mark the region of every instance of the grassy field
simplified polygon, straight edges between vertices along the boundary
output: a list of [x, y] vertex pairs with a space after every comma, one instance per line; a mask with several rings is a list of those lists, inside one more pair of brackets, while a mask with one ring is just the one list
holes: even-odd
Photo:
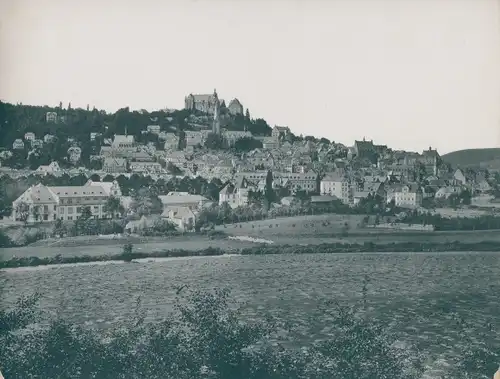
[[327, 214], [323, 215], [312, 215], [288, 217], [284, 217], [246, 222], [225, 226], [221, 225], [216, 227], [216, 230], [220, 230], [231, 235], [238, 235], [251, 236], [263, 238], [270, 238], [278, 236], [291, 236], [296, 237], [326, 234], [340, 233], [345, 228], [345, 224], [349, 225], [349, 231], [360, 230], [360, 223], [365, 215], [350, 215]]
[[[365, 215], [346, 215], [328, 214], [324, 215], [286, 217], [247, 222], [223, 226], [217, 226], [216, 230], [222, 231], [229, 236], [242, 236], [263, 239], [278, 244], [303, 245], [329, 243], [358, 243], [371, 242], [381, 244], [404, 242], [433, 242], [437, 243], [454, 242], [472, 243], [485, 241], [500, 242], [500, 230], [478, 231], [428, 232], [382, 230], [364, 227], [360, 224]], [[44, 240], [25, 247], [6, 249], [0, 249], [0, 260], [10, 259], [14, 256], [21, 257], [37, 256], [42, 257], [51, 257], [59, 254], [65, 256], [80, 256], [87, 255], [94, 256], [120, 254], [125, 243], [133, 243], [135, 251], [151, 251], [184, 249], [195, 251], [211, 247], [216, 247], [224, 249], [230, 253], [242, 248], [256, 246], [254, 242], [226, 239], [218, 239], [212, 240], [205, 236], [191, 234], [184, 236], [166, 238], [162, 237], [126, 237], [111, 239], [92, 236], [86, 236]], [[346, 230], [345, 224], [350, 225]]]
[[[243, 242], [231, 240], [211, 240], [207, 237], [199, 236], [191, 236], [189, 237], [179, 237], [163, 240], [155, 238], [140, 241], [133, 239], [119, 239], [112, 241], [100, 241], [99, 244], [81, 239], [74, 240], [73, 238], [65, 239], [63, 247], [59, 244], [54, 244], [50, 241], [41, 241], [34, 245], [16, 248], [0, 249], [0, 260], [8, 260], [15, 256], [19, 258], [35, 256], [42, 257], [53, 257], [57, 255], [61, 255], [66, 257], [91, 256], [114, 255], [122, 253], [124, 245], [128, 242], [132, 242], [134, 251], [139, 252], [151, 252], [165, 250], [185, 250], [196, 251], [205, 249], [210, 247], [226, 249], [229, 254], [237, 249], [255, 246], [253, 242]], [[68, 241], [75, 241], [74, 246], [67, 246], [71, 245]]]

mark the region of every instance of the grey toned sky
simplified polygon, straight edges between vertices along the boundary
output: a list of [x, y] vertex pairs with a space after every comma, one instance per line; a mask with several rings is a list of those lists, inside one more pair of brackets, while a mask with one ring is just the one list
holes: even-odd
[[215, 87], [226, 102], [237, 96], [254, 117], [264, 117], [270, 124], [289, 125], [295, 134], [322, 136], [347, 144], [364, 137], [397, 148], [415, 150], [436, 147], [443, 153], [464, 148], [500, 146], [500, 0], [238, 0], [164, 0], [0, 0], [0, 97], [3, 101], [54, 105], [71, 102], [74, 107], [94, 106], [111, 111], [127, 106], [136, 109], [181, 108], [187, 93], [211, 93]]

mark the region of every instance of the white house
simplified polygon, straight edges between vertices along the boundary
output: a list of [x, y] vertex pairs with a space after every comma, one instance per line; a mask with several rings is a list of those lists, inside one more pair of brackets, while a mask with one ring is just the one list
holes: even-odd
[[242, 177], [237, 180], [235, 184], [229, 183], [220, 191], [219, 196], [219, 204], [228, 203], [232, 208], [236, 208], [240, 206], [248, 205], [248, 194], [249, 190], [255, 189], [255, 186], [248, 181], [245, 177]]
[[49, 143], [53, 141], [54, 141], [55, 138], [56, 137], [50, 134], [45, 134], [43, 139], [45, 143]]
[[16, 150], [20, 150], [24, 149], [24, 143], [22, 139], [16, 139], [13, 143], [13, 149]]
[[77, 146], [71, 146], [68, 150], [67, 152], [69, 157], [69, 161], [73, 164], [77, 163], [80, 159], [81, 155], [81, 148]]
[[117, 183], [108, 183], [88, 181], [84, 186], [45, 186], [41, 184], [36, 185], [29, 188], [18, 198], [13, 203], [12, 219], [16, 221], [21, 221], [25, 215], [28, 222], [41, 221], [53, 221], [57, 219], [66, 220], [76, 220], [81, 214], [83, 207], [89, 207], [94, 218], [108, 218], [109, 216], [105, 211], [105, 205], [107, 200], [112, 196], [118, 196], [122, 194]]
[[179, 137], [172, 133], [166, 133], [165, 137], [164, 150], [167, 151], [174, 151], [178, 150], [179, 142]]
[[126, 135], [114, 135], [114, 137], [113, 141], [111, 145], [113, 149], [129, 148], [133, 148], [136, 146], [134, 136]]
[[130, 168], [131, 172], [142, 173], [161, 173], [163, 170], [161, 164], [157, 162], [130, 162]]
[[157, 134], [157, 136], [160, 132], [160, 125], [148, 125], [147, 127], [147, 131], [148, 133]]
[[171, 222], [181, 231], [194, 231], [196, 220], [196, 214], [190, 208], [186, 207], [178, 207], [174, 209], [165, 210], [162, 214], [162, 217], [167, 218]]
[[387, 191], [387, 204], [394, 200], [396, 206], [403, 208], [417, 208], [421, 206], [423, 197], [422, 191], [421, 187], [416, 184], [401, 184], [390, 186]]
[[46, 115], [46, 122], [49, 123], [56, 123], [58, 119], [58, 116], [56, 112], [47, 112]]
[[351, 185], [350, 180], [346, 176], [335, 173], [330, 173], [323, 178], [320, 183], [320, 193], [324, 195], [331, 195], [336, 197], [341, 200], [345, 204], [351, 204], [353, 201], [353, 197], [354, 189]]
[[40, 165], [36, 171], [37, 174], [42, 174], [44, 175], [51, 174], [53, 175], [61, 172], [62, 171], [57, 162], [53, 161], [48, 165]]
[[197, 131], [185, 131], [185, 136], [186, 146], [192, 146], [203, 145], [204, 140], [203, 139], [203, 135], [201, 132]]
[[25, 132], [24, 139], [27, 141], [32, 141], [36, 139], [36, 137], [34, 133], [32, 132], [27, 132], [26, 134]]
[[459, 186], [443, 186], [437, 190], [434, 196], [437, 199], [447, 199], [451, 196], [454, 195], [458, 195], [462, 192], [462, 188]]
[[31, 147], [34, 148], [42, 148], [43, 144], [43, 141], [40, 139], [33, 139], [35, 140], [31, 140]]
[[162, 203], [164, 211], [168, 213], [170, 210], [180, 208], [186, 208], [190, 209], [194, 211], [200, 210], [209, 200], [205, 197], [200, 195], [196, 195], [190, 194], [186, 192], [170, 192], [166, 195], [162, 195], [158, 196], [158, 197]]

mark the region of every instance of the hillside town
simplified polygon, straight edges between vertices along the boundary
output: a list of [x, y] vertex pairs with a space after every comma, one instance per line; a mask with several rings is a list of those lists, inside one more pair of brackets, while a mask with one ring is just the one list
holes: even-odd
[[[259, 206], [270, 212], [289, 208], [299, 203], [318, 209], [367, 209], [369, 213], [382, 213], [389, 209], [427, 213], [447, 209], [455, 216], [493, 211], [499, 183], [496, 176], [485, 170], [453, 167], [442, 159], [437, 150], [431, 147], [420, 152], [399, 151], [365, 138], [355, 141], [349, 146], [326, 139], [309, 136], [295, 136], [287, 126], [269, 126], [263, 119], [253, 119], [236, 97], [227, 106], [214, 89], [212, 94], [190, 94], [184, 98], [185, 107], [181, 110], [167, 109], [155, 112], [120, 110], [111, 118], [102, 111], [58, 107], [46, 111], [41, 120], [32, 121], [29, 108], [2, 103], [3, 123], [7, 129], [2, 135], [2, 150], [0, 154], [2, 175], [16, 182], [30, 182], [26, 189], [18, 185], [14, 191], [3, 188], [4, 219], [17, 223], [28, 223], [78, 220], [84, 214], [93, 219], [113, 219], [128, 216], [125, 230], [133, 232], [149, 224], [150, 218], [166, 220], [180, 231], [194, 230], [204, 210], [222, 207], [238, 210]], [[160, 190], [146, 191], [155, 182], [168, 183], [181, 180], [201, 180], [212, 185], [209, 196], [196, 186], [181, 188], [163, 185]], [[147, 177], [149, 186], [123, 191], [121, 183]], [[8, 125], [15, 110], [24, 112], [17, 119], [18, 125]], [[150, 198], [149, 206], [139, 206], [141, 196]], [[84, 177], [78, 185], [70, 184], [73, 177]]]

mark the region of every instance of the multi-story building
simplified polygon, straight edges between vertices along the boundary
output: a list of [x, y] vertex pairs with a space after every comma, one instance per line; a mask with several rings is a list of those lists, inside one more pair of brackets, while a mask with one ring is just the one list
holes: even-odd
[[134, 173], [161, 173], [163, 170], [161, 164], [157, 162], [150, 162], [138, 161], [136, 162], [130, 162], [130, 171]]
[[179, 144], [179, 137], [173, 133], [169, 133], [165, 135], [164, 151], [174, 151], [178, 150]]
[[210, 201], [208, 199], [200, 195], [196, 195], [190, 194], [186, 192], [170, 192], [166, 195], [162, 195], [158, 196], [158, 197], [162, 203], [164, 212], [169, 212], [170, 210], [174, 210], [181, 207], [187, 208], [194, 211], [200, 211], [204, 205]]
[[102, 170], [107, 173], [123, 173], [127, 172], [127, 163], [126, 159], [122, 158], [109, 157], [105, 157], [103, 163]]
[[40, 165], [36, 171], [37, 174], [45, 175], [50, 174], [52, 175], [60, 173], [62, 171], [59, 165], [55, 160], [48, 165]]
[[237, 179], [235, 183], [229, 183], [220, 191], [219, 196], [219, 204], [228, 203], [231, 208], [236, 208], [240, 206], [244, 206], [248, 204], [248, 192], [256, 187], [244, 177], [242, 177]]
[[147, 127], [147, 131], [148, 133], [157, 134], [157, 136], [160, 132], [160, 125], [148, 125]]
[[25, 132], [24, 139], [27, 141], [34, 141], [36, 138], [35, 134], [32, 132], [27, 132], [26, 134]]
[[237, 141], [244, 138], [250, 138], [252, 137], [252, 133], [247, 131], [224, 131], [223, 133], [223, 137], [226, 141], [228, 145], [229, 146], [233, 146], [236, 142]]
[[55, 140], [55, 136], [50, 134], [45, 134], [43, 139], [45, 143], [49, 143], [54, 141]]
[[282, 137], [286, 137], [287, 135], [291, 133], [289, 127], [283, 126], [275, 126], [272, 130], [272, 137], [277, 140], [278, 139]]
[[73, 164], [75, 164], [80, 160], [81, 156], [81, 148], [77, 146], [72, 146], [67, 150], [69, 161]]
[[115, 135], [112, 143], [111, 146], [114, 149], [132, 149], [136, 147], [134, 136], [126, 135]]
[[353, 200], [353, 194], [355, 189], [348, 177], [341, 175], [337, 173], [329, 173], [321, 180], [320, 185], [320, 193], [324, 195], [331, 195], [336, 197], [340, 200], [345, 204], [352, 204]]
[[203, 145], [204, 140], [202, 132], [198, 131], [185, 131], [185, 138], [186, 146], [192, 146]]
[[[185, 109], [196, 110], [206, 113], [211, 114], [215, 113], [216, 106], [218, 102], [218, 97], [215, 89], [213, 94], [191, 94], [185, 97]], [[223, 100], [220, 100], [221, 105], [223, 102]]]
[[262, 142], [263, 148], [267, 150], [271, 150], [279, 148], [279, 140], [273, 137], [266, 137], [262, 139]]
[[13, 143], [13, 149], [16, 150], [20, 150], [24, 149], [24, 143], [22, 139], [16, 139]]
[[[287, 187], [294, 191], [303, 190], [307, 192], [312, 192], [314, 193], [318, 191], [318, 174], [312, 170], [304, 173], [284, 172], [272, 172], [273, 179], [280, 179], [281, 182], [286, 184]], [[258, 170], [260, 171], [244, 172], [237, 172], [234, 177], [238, 179], [245, 178], [256, 183], [266, 179], [268, 171], [266, 170]]]
[[110, 196], [121, 197], [121, 191], [117, 182], [110, 183], [96, 182], [89, 181], [84, 186], [45, 186], [41, 184], [36, 185], [29, 188], [18, 198], [13, 203], [12, 219], [16, 221], [20, 221], [26, 217], [26, 222], [34, 222], [39, 221], [44, 222], [54, 221], [58, 219], [66, 221], [76, 220], [81, 215], [83, 207], [89, 207], [94, 218], [106, 218], [110, 217], [105, 210], [105, 205]]
[[397, 207], [406, 208], [417, 208], [422, 205], [423, 195], [422, 190], [418, 184], [410, 183], [412, 184], [397, 184], [389, 186], [387, 190], [387, 204], [393, 201]]
[[428, 150], [422, 152], [422, 154], [419, 158], [420, 163], [424, 166], [424, 169], [427, 175], [436, 175], [438, 171], [438, 167], [441, 162], [441, 159], [436, 149], [429, 148]]
[[49, 123], [57, 123], [58, 119], [58, 114], [55, 112], [47, 112], [46, 115], [46, 122]]
[[35, 140], [31, 140], [31, 147], [34, 148], [42, 148], [43, 144], [43, 141], [40, 139], [33, 139]]

